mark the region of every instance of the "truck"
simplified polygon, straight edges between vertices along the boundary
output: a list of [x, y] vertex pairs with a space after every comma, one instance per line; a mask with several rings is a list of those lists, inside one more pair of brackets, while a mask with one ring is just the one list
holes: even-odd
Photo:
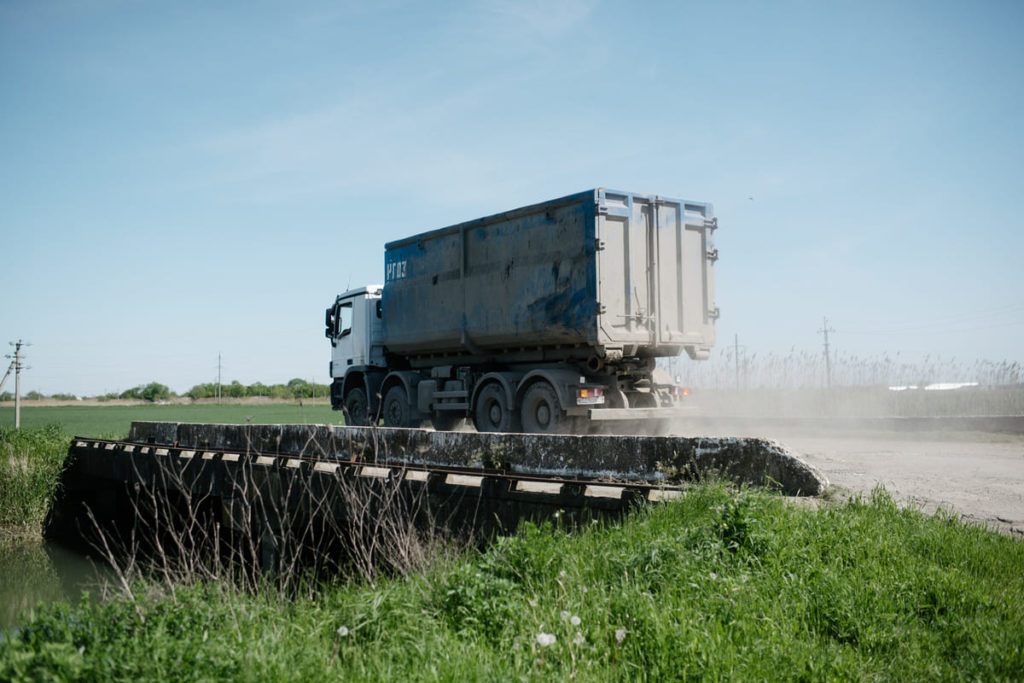
[[418, 427], [429, 421], [436, 430], [453, 430], [469, 422], [479, 432], [584, 433], [610, 421], [663, 419], [679, 412], [684, 392], [654, 365], [657, 358], [686, 354], [693, 360], [706, 360], [715, 341], [714, 266], [718, 258], [713, 239], [717, 224], [712, 204], [598, 188], [407, 237], [385, 244], [384, 284], [359, 287], [339, 294], [325, 313], [326, 337], [331, 341], [331, 405], [344, 412], [346, 424]]

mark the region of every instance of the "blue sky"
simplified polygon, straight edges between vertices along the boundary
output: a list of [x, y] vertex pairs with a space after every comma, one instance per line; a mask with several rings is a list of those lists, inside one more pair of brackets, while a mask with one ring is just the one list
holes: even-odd
[[178, 391], [216, 378], [219, 352], [225, 380], [283, 382], [295, 376], [326, 383], [330, 347], [322, 335], [323, 310], [346, 286], [383, 281], [383, 244], [392, 239], [597, 186], [713, 202], [719, 217], [717, 282], [720, 346], [738, 336], [749, 352], [820, 350], [822, 317], [829, 316], [835, 348], [849, 354], [1024, 361], [1024, 4], [1017, 2], [511, 2], [151, 2], [147, 0], [0, 0], [0, 341], [31, 341], [22, 389], [93, 395], [157, 380]]

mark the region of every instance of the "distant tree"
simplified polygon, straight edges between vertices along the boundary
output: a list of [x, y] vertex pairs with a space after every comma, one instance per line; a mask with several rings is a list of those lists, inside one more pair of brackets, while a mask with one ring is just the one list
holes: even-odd
[[287, 399], [294, 398], [294, 393], [288, 386], [280, 384], [276, 384], [269, 387], [269, 389], [271, 398], [280, 399]]
[[124, 391], [117, 398], [128, 400], [137, 400], [141, 399], [141, 394], [142, 386], [140, 386], [131, 388]]
[[69, 394], [59, 393], [51, 395], [51, 398], [56, 400], [67, 401], [76, 400], [77, 398], [76, 396]]
[[24, 398], [30, 400], [40, 400], [46, 397], [38, 391], [33, 390], [25, 394]]
[[233, 398], [244, 398], [246, 394], [245, 386], [236, 380], [227, 385], [222, 387], [222, 396]]
[[171, 393], [168, 387], [162, 384], [156, 382], [152, 382], [144, 387], [138, 388], [138, 393], [141, 398], [148, 401], [153, 402], [161, 400], [165, 400], [170, 397]]
[[287, 385], [294, 398], [308, 398], [312, 396], [312, 391], [310, 385], [304, 380], [299, 378], [295, 378], [290, 380]]
[[195, 400], [199, 399], [212, 398], [216, 397], [216, 383], [203, 383], [194, 386], [184, 394]]
[[6, 392], [0, 393], [0, 401], [10, 401], [14, 400], [14, 395], [10, 392]]

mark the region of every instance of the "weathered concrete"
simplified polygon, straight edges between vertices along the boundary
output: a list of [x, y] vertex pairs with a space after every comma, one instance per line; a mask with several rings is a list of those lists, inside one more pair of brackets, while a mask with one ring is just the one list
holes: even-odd
[[526, 474], [672, 482], [716, 476], [737, 482], [773, 488], [790, 495], [820, 495], [829, 485], [824, 475], [774, 441], [752, 438], [655, 437], [643, 436], [489, 434], [324, 425], [242, 425], [134, 422], [128, 440], [203, 449], [236, 449], [269, 454], [286, 454], [381, 462], [399, 462], [435, 466], [473, 466]]

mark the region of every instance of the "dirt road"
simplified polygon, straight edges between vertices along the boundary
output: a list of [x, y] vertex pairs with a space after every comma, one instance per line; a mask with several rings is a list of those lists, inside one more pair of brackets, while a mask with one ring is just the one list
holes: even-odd
[[771, 435], [825, 474], [840, 493], [870, 492], [878, 483], [885, 486], [897, 499], [920, 507], [928, 513], [940, 508], [954, 510], [967, 518], [1019, 535], [1024, 535], [1024, 437], [973, 433], [937, 434], [872, 434], [806, 435], [778, 433]]

